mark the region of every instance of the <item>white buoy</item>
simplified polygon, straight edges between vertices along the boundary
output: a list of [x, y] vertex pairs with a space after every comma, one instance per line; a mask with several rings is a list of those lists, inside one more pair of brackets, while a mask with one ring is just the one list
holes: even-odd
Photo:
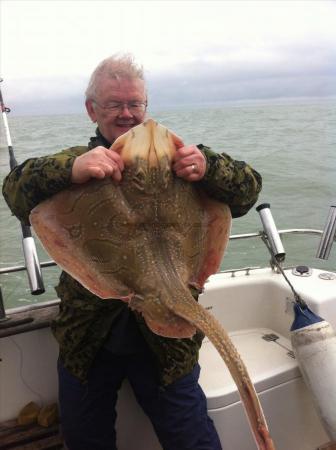
[[336, 442], [336, 336], [335, 332], [329, 323], [313, 313], [308, 307], [303, 307], [297, 303], [294, 305], [295, 317], [291, 330], [291, 339], [294, 352], [306, 384], [312, 394], [314, 404], [323, 425], [332, 442]]

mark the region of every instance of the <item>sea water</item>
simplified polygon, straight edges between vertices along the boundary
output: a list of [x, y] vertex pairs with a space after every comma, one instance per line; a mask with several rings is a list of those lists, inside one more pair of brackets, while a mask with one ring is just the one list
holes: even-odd
[[[315, 98], [235, 103], [218, 105], [195, 105], [160, 111], [149, 111], [149, 115], [179, 135], [187, 145], [203, 143], [217, 152], [226, 152], [235, 159], [246, 161], [263, 175], [263, 190], [256, 205], [265, 202], [269, 203], [278, 229], [302, 228], [323, 229], [330, 206], [336, 202], [336, 98], [320, 99]], [[15, 154], [19, 164], [28, 158], [50, 154], [75, 145], [86, 145], [90, 136], [94, 134], [95, 127], [83, 113], [78, 115], [28, 116], [19, 117], [12, 115], [8, 117]], [[55, 299], [55, 288], [60, 271], [57, 267], [42, 269], [46, 293], [39, 296], [31, 296], [25, 271], [0, 276], [6, 308]], [[336, 271], [336, 243], [327, 262], [315, 258], [319, 240], [318, 236], [285, 235], [282, 239], [286, 252], [286, 265], [302, 264]], [[21, 230], [18, 220], [13, 217], [1, 195], [0, 202], [1, 230], [0, 241], [0, 268], [24, 264], [21, 241]], [[270, 258], [267, 250], [259, 238], [245, 240], [231, 241], [222, 262], [222, 270], [251, 266], [267, 266]], [[254, 207], [246, 216], [233, 220], [231, 234], [251, 233], [260, 231], [262, 227], [259, 216]], [[2, 181], [9, 171], [7, 147], [3, 127], [1, 127], [0, 177]], [[40, 262], [51, 260], [36, 239]]]

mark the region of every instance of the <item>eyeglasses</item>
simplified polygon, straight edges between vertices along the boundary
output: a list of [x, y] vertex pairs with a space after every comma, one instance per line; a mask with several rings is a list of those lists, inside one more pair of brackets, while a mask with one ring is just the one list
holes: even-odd
[[126, 108], [134, 115], [145, 112], [147, 106], [147, 102], [132, 101], [128, 102], [121, 102], [113, 101], [105, 105], [103, 105], [99, 104], [96, 100], [93, 100], [93, 104], [94, 103], [101, 108], [109, 111], [112, 113], [118, 113], [122, 111], [123, 111], [124, 107], [128, 107]]

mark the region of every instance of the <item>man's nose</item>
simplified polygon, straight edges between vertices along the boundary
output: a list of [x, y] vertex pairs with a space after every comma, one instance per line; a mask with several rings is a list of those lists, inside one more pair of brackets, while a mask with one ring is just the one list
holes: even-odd
[[119, 113], [119, 116], [121, 117], [125, 117], [129, 118], [134, 116], [133, 115], [129, 109], [128, 105], [126, 103], [124, 104], [123, 104]]

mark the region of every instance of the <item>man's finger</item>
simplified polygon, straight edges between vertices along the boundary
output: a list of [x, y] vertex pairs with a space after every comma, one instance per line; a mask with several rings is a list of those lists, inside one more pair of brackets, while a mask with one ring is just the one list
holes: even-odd
[[179, 149], [183, 147], [184, 147], [184, 143], [180, 137], [176, 135], [173, 134], [173, 139], [174, 145], [175, 145], [177, 149]]
[[123, 171], [124, 169], [124, 163], [122, 159], [119, 154], [114, 151], [115, 150], [106, 149], [106, 151], [105, 153], [107, 157], [118, 165], [120, 171]]
[[105, 177], [109, 177], [108, 176], [112, 177], [112, 179], [116, 181], [120, 181], [122, 177], [119, 167], [116, 162], [113, 162], [113, 164], [107, 163], [106, 164], [102, 163], [100, 164], [100, 168], [104, 171]]
[[103, 179], [105, 176], [105, 172], [101, 167], [95, 166], [96, 167], [91, 167], [88, 172], [90, 176], [90, 178]]
[[113, 171], [112, 176], [113, 179], [118, 182], [121, 181], [122, 177], [121, 171], [120, 170], [118, 166], [116, 166]]
[[174, 170], [179, 170], [184, 168], [193, 164], [195, 164], [195, 159], [193, 156], [190, 156], [180, 159], [176, 162], [173, 165]]
[[185, 179], [190, 179], [188, 178], [192, 175], [195, 175], [194, 167], [192, 165], [188, 165], [175, 170], [176, 175]]
[[177, 161], [181, 159], [194, 154], [195, 152], [195, 148], [192, 146], [188, 146], [186, 147], [182, 147], [177, 150], [174, 156], [174, 160]]

